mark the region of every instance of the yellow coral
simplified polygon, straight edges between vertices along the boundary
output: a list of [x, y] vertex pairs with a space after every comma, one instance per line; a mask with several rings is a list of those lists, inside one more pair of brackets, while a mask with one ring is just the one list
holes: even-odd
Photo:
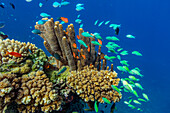
[[[52, 84], [44, 73], [43, 71], [37, 71], [36, 73], [32, 73], [31, 76], [27, 77], [28, 76], [23, 76], [21, 82], [22, 84], [19, 91], [18, 92], [18, 96], [16, 100], [17, 103], [23, 107], [18, 108], [20, 112], [26, 111], [27, 112], [34, 112], [39, 109], [40, 106], [41, 108], [41, 110], [45, 112], [49, 112], [53, 110], [59, 110], [61, 106], [61, 103], [62, 99], [58, 94], [56, 90], [54, 90]], [[23, 106], [24, 105], [26, 106]]]
[[75, 92], [76, 90], [77, 95], [78, 95], [86, 102], [91, 101], [98, 100], [98, 102], [102, 103], [104, 102], [102, 98], [103, 97], [104, 97], [111, 101], [118, 102], [119, 102], [122, 96], [122, 95], [112, 89], [111, 86], [112, 85], [118, 86], [120, 80], [121, 79], [117, 78], [117, 74], [114, 70], [114, 72], [112, 72], [108, 70], [103, 70], [97, 71], [97, 69], [93, 67], [93, 65], [89, 67], [87, 66], [85, 66], [83, 70], [79, 71], [72, 71], [70, 76], [68, 77], [67, 78], [67, 82], [68, 86], [70, 86]]

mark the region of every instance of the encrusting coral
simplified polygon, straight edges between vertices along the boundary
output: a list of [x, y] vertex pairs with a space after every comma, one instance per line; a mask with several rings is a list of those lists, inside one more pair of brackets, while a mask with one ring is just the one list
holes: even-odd
[[[4, 63], [16, 62], [20, 62], [26, 57], [30, 54], [30, 50], [33, 54], [37, 49], [37, 47], [33, 44], [29, 42], [27, 44], [22, 42], [20, 42], [16, 40], [12, 39], [11, 41], [10, 39], [2, 40], [0, 38], [0, 65]], [[22, 55], [22, 57], [17, 57], [9, 55], [6, 55], [7, 50], [9, 52], [16, 52]]]
[[104, 103], [103, 99], [102, 99], [103, 97], [107, 98], [111, 103], [112, 100], [115, 104], [115, 102], [119, 102], [122, 96], [122, 95], [112, 89], [111, 86], [112, 85], [118, 86], [120, 80], [121, 79], [117, 78], [117, 74], [114, 70], [114, 72], [112, 72], [108, 70], [103, 70], [97, 71], [97, 70], [93, 65], [91, 66], [85, 66], [83, 70], [79, 71], [72, 71], [70, 76], [68, 77], [67, 78], [67, 82], [68, 86], [70, 86], [85, 102], [98, 100], [98, 102], [103, 103]]

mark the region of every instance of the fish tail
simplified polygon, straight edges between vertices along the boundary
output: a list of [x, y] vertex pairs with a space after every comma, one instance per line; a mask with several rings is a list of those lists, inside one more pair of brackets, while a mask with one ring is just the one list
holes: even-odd
[[9, 52], [7, 50], [5, 55], [9, 55]]

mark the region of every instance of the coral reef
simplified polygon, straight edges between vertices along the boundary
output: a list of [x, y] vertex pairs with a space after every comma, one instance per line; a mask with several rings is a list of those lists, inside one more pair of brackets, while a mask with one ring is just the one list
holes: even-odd
[[[80, 71], [83, 67], [83, 66], [92, 64], [96, 66], [94, 67], [99, 67], [97, 66], [101, 65], [101, 58], [99, 58], [103, 55], [101, 52], [101, 48], [99, 45], [98, 54], [95, 53], [97, 53], [95, 50], [95, 45], [90, 42], [95, 40], [95, 38], [93, 37], [85, 37], [81, 34], [84, 32], [82, 28], [79, 29], [79, 35], [80, 39], [84, 41], [90, 48], [90, 51], [88, 51], [82, 44], [80, 47], [80, 52], [78, 52], [78, 48], [76, 48], [72, 45], [75, 43], [76, 43], [75, 32], [73, 24], [68, 25], [65, 32], [65, 30], [63, 30], [63, 26], [58, 21], [54, 22], [53, 18], [50, 19], [48, 19], [48, 20], [45, 24], [41, 25], [40, 25], [37, 23], [36, 22], [35, 29], [39, 29], [39, 30], [44, 33], [39, 34], [44, 40], [44, 45], [49, 52], [56, 58], [56, 60], [61, 62], [61, 66], [64, 65], [68, 65], [72, 71], [75, 70], [79, 69]], [[104, 67], [103, 65], [103, 69], [106, 69], [106, 62]], [[86, 58], [85, 59], [81, 56], [85, 55]], [[74, 58], [73, 54], [74, 52], [75, 56]], [[47, 19], [46, 17], [45, 19]]]
[[[37, 49], [37, 47], [33, 44], [28, 42], [27, 44], [22, 42], [22, 43], [18, 41], [13, 39], [11, 41], [10, 39], [2, 40], [0, 38], [0, 65], [4, 63], [17, 62], [17, 63], [20, 62], [30, 54], [30, 52], [34, 53]], [[6, 55], [7, 50], [9, 52], [16, 52], [22, 55], [22, 57], [17, 57], [10, 55]]]
[[115, 104], [115, 102], [119, 102], [122, 96], [122, 95], [112, 89], [111, 86], [112, 85], [118, 86], [120, 80], [121, 79], [117, 78], [117, 74], [114, 70], [114, 72], [110, 72], [109, 70], [103, 70], [97, 71], [97, 70], [93, 65], [91, 66], [85, 66], [83, 70], [79, 71], [72, 71], [70, 76], [68, 77], [67, 78], [67, 82], [68, 86], [70, 86], [85, 102], [98, 100], [98, 102], [103, 103], [104, 103], [103, 99], [101, 98], [103, 97], [107, 98], [111, 103], [112, 100]]
[[0, 72], [0, 111], [3, 110], [4, 107], [8, 105], [12, 102], [16, 95], [17, 90], [20, 88], [20, 82], [21, 78], [20, 77], [18, 78], [17, 79], [15, 74], [1, 74]]
[[20, 105], [20, 107], [18, 108], [20, 112], [34, 112], [40, 108], [41, 108], [42, 111], [47, 112], [54, 110], [59, 110], [61, 107], [62, 100], [61, 96], [58, 95], [57, 90], [53, 89], [53, 85], [49, 80], [46, 75], [43, 71], [37, 71], [37, 72], [30, 76], [29, 77], [25, 76], [22, 77], [21, 84], [22, 84], [18, 92], [17, 96], [16, 103]]

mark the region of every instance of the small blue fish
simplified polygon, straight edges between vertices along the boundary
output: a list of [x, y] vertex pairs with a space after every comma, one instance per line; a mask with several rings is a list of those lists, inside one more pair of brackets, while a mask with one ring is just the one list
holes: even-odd
[[76, 19], [75, 22], [79, 24], [83, 21], [80, 19]]
[[85, 37], [94, 37], [88, 33], [88, 32], [84, 32], [81, 34]]
[[98, 26], [100, 26], [105, 22], [103, 21], [101, 22], [100, 22]]
[[70, 4], [70, 2], [64, 1], [65, 2], [61, 2], [61, 5], [65, 6], [69, 4]]
[[0, 28], [3, 28], [5, 25], [5, 23], [1, 21], [0, 22]]
[[86, 8], [82, 7], [76, 7], [76, 11], [80, 11]]
[[80, 24], [80, 28], [83, 28], [83, 24]]
[[46, 17], [50, 17], [50, 15], [46, 13], [41, 13], [40, 16], [46, 18]]
[[81, 4], [79, 3], [75, 6], [78, 7], [80, 7], [85, 4]]
[[39, 7], [42, 7], [44, 5], [41, 3], [39, 3]]
[[80, 40], [78, 40], [79, 43], [87, 48], [88, 48], [88, 47], [84, 41]]
[[54, 8], [59, 7], [61, 7], [61, 4], [57, 2], [54, 2], [53, 5]]
[[65, 72], [67, 69], [68, 68], [64, 67], [57, 73], [57, 76]]
[[32, 33], [35, 34], [41, 34], [43, 32], [39, 31], [41, 30], [36, 29], [32, 30]]
[[94, 24], [95, 25], [97, 25], [98, 21], [97, 19]]
[[39, 20], [38, 23], [40, 25], [42, 25], [48, 21], [49, 20]]

